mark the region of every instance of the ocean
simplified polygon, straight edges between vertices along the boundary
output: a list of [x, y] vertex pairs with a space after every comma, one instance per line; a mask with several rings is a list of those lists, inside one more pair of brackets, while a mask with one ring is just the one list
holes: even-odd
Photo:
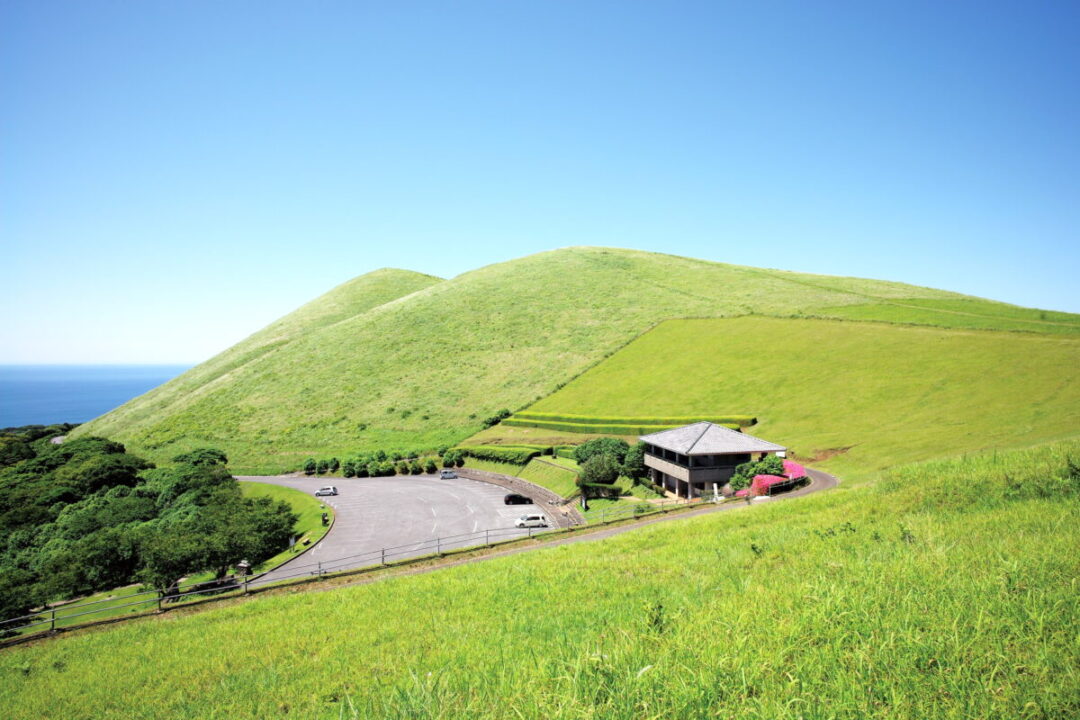
[[0, 365], [0, 428], [36, 424], [47, 424], [64, 422], [81, 423], [101, 415], [146, 392], [189, 369], [190, 365]]

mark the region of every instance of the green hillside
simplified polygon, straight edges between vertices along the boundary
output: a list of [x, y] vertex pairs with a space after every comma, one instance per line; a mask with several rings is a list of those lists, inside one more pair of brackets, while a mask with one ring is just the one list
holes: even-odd
[[[458, 442], [481, 429], [481, 420], [501, 408], [519, 409], [545, 396], [662, 320], [685, 317], [836, 315], [879, 307], [883, 313], [914, 305], [907, 321], [965, 328], [975, 321], [1006, 329], [1080, 334], [1080, 317], [1035, 311], [892, 282], [818, 276], [728, 265], [644, 252], [591, 248], [572, 248], [543, 253], [479, 269], [445, 281], [395, 270], [375, 273], [312, 303], [241, 344], [167, 384], [78, 429], [75, 435], [100, 434], [125, 442], [136, 452], [160, 461], [194, 446], [210, 444], [226, 449], [235, 469], [267, 472], [295, 468], [309, 455], [344, 455], [363, 449], [423, 448]], [[723, 405], [719, 413], [749, 413], [752, 409]]]
[[[674, 320], [665, 322], [528, 410], [540, 416], [579, 413], [599, 415], [699, 414], [704, 418], [726, 409], [755, 416], [759, 423], [748, 432], [789, 446], [800, 456], [848, 476], [892, 465], [995, 447], [1017, 447], [1075, 435], [1080, 428], [1080, 337], [940, 329], [840, 321], [746, 317], [716, 320]], [[521, 441], [519, 429], [499, 426], [468, 441], [489, 443]], [[573, 439], [573, 434], [548, 439]]]
[[585, 719], [702, 718], [836, 719], [1017, 718], [1048, 720], [1080, 716], [1077, 578], [1080, 574], [1080, 468], [1080, 443], [905, 467], [878, 483], [639, 529], [607, 540], [568, 545], [335, 591], [280, 594], [96, 630], [0, 652], [0, 703], [6, 718], [351, 718]]

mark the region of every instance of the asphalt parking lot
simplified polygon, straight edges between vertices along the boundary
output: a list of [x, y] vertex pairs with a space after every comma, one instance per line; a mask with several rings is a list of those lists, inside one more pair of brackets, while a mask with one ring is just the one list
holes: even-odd
[[395, 560], [436, 552], [433, 539], [469, 535], [439, 543], [438, 549], [444, 550], [482, 543], [484, 531], [492, 530], [491, 539], [503, 539], [529, 533], [514, 528], [514, 521], [525, 513], [542, 512], [536, 505], [504, 505], [506, 488], [466, 478], [445, 480], [430, 476], [371, 478], [338, 478], [291, 476], [237, 476], [239, 481], [253, 481], [287, 486], [311, 494], [324, 485], [336, 485], [340, 495], [320, 498], [333, 507], [336, 517], [334, 527], [314, 548], [260, 578], [259, 584], [311, 573], [344, 570], [379, 563], [384, 548], [391, 548], [386, 559]]

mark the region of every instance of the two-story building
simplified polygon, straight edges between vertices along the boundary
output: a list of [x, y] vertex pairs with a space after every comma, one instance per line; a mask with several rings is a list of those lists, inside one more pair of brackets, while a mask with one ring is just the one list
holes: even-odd
[[720, 488], [731, 478], [737, 466], [771, 453], [784, 457], [786, 453], [785, 447], [710, 422], [705, 421], [640, 437], [645, 444], [644, 464], [648, 467], [653, 483], [680, 497], [693, 498], [711, 490], [714, 483]]

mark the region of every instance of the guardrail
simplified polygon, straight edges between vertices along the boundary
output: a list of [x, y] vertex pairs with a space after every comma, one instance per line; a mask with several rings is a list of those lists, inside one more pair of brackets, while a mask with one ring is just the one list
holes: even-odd
[[[55, 607], [0, 621], [0, 647], [32, 639], [52, 632], [123, 620], [217, 599], [236, 597], [291, 581], [362, 572], [465, 550], [485, 548], [538, 536], [572, 532], [575, 528], [515, 528], [490, 529], [450, 536], [442, 536], [408, 544], [388, 547], [343, 557], [299, 563], [295, 560], [263, 573], [247, 576], [232, 576], [200, 583], [178, 583], [165, 590], [143, 590], [121, 598], [112, 598]], [[680, 499], [653, 503], [645, 501], [622, 508], [605, 508], [591, 525], [603, 524], [701, 504], [700, 499], [690, 501]]]

